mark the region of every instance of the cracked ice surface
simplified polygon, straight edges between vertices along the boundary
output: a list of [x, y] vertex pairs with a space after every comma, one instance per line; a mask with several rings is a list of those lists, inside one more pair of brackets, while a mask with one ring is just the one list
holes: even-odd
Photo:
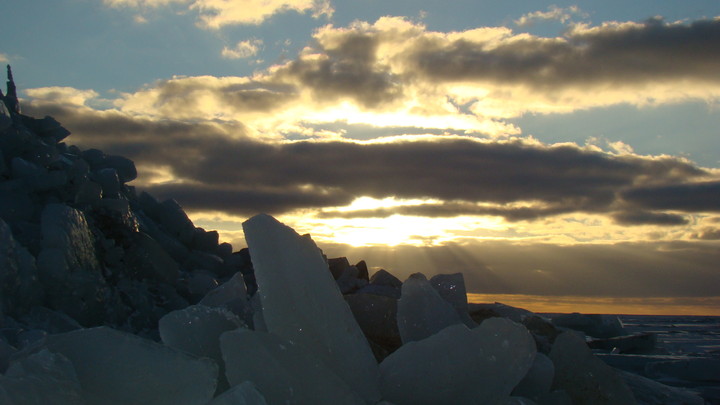
[[286, 226], [270, 216], [261, 214], [246, 221], [243, 226], [258, 283], [263, 315], [268, 331], [304, 347], [316, 355], [336, 374], [368, 402], [375, 404], [380, 398], [377, 382], [377, 364], [365, 338], [338, 288], [320, 251], [311, 238], [299, 235], [291, 228]]

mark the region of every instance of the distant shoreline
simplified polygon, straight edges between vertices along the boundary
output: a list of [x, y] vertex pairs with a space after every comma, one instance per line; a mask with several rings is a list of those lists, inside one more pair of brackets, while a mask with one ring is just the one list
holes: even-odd
[[497, 302], [539, 313], [567, 313], [578, 312], [588, 314], [647, 315], [670, 316], [720, 316], [720, 297], [600, 297], [562, 296], [515, 294], [487, 294], [467, 293], [469, 303], [486, 303]]

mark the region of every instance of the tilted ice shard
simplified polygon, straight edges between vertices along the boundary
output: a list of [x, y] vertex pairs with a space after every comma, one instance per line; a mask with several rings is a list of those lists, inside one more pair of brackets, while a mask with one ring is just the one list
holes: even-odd
[[420, 273], [412, 274], [403, 284], [401, 297], [398, 303], [397, 321], [400, 335], [403, 343], [421, 340], [430, 336], [451, 325], [461, 323], [460, 317], [450, 303], [443, 299], [428, 281], [424, 275]]
[[217, 365], [211, 359], [195, 357], [134, 335], [103, 327], [97, 327], [48, 336], [46, 346], [52, 353], [60, 353], [72, 362], [83, 390], [88, 405], [123, 405], [132, 404], [155, 405], [205, 405], [211, 400], [216, 387], [217, 375]]
[[466, 404], [504, 404], [508, 399], [513, 388], [523, 377], [532, 364], [536, 351], [534, 342], [530, 334], [523, 326], [502, 318], [492, 318], [485, 321], [477, 328], [470, 330], [463, 324], [452, 325], [425, 339], [405, 344], [383, 361], [380, 366], [381, 390], [385, 399], [399, 405]]
[[476, 322], [472, 320], [469, 314], [467, 295], [464, 281], [464, 277], [462, 273], [454, 273], [452, 274], [438, 274], [434, 276], [429, 280], [431, 285], [435, 288], [441, 297], [451, 304], [458, 314], [463, 323], [470, 328], [479, 326]]
[[549, 356], [555, 367], [555, 375], [553, 383], [553, 389], [561, 389], [566, 391], [571, 397], [574, 403], [579, 403], [593, 405], [623, 405], [636, 403], [634, 396], [628, 387], [622, 380], [617, 371], [593, 355], [583, 339], [572, 332], [565, 332], [556, 338]]
[[320, 251], [310, 237], [303, 237], [271, 216], [260, 214], [246, 221], [243, 226], [258, 283], [263, 315], [268, 331], [305, 347], [319, 358], [344, 381], [367, 401], [373, 403], [380, 399], [377, 383], [377, 364], [365, 338], [343, 298]]
[[232, 386], [245, 381], [252, 381], [262, 393], [269, 405], [361, 405], [366, 402], [356, 393], [317, 357], [303, 347], [267, 332], [260, 332], [244, 329], [240, 329], [225, 333], [219, 338], [226, 369], [226, 376]]
[[233, 330], [244, 325], [242, 321], [234, 314], [224, 308], [212, 308], [201, 305], [194, 305], [183, 309], [170, 312], [159, 320], [159, 333], [164, 344], [169, 347], [201, 357], [207, 357], [216, 361], [219, 366], [220, 376], [219, 380], [220, 390], [228, 389], [228, 385], [224, 378], [224, 372], [219, 340], [220, 335], [225, 332]]
[[235, 314], [247, 324], [252, 325], [253, 312], [248, 300], [245, 282], [241, 273], [237, 272], [227, 281], [216, 288], [208, 292], [202, 299], [199, 304], [211, 307], [223, 307]]
[[545, 355], [541, 353], [537, 353], [533, 363], [530, 369], [525, 376], [513, 391], [513, 395], [524, 397], [532, 399], [536, 399], [550, 392], [554, 376], [554, 366], [551, 360]]

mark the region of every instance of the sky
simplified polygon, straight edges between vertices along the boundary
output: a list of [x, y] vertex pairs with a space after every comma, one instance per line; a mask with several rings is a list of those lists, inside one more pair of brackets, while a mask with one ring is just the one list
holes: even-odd
[[54, 117], [73, 133], [65, 142], [133, 159], [141, 175], [131, 184], [159, 199], [175, 198], [198, 226], [216, 231], [237, 250], [245, 246], [241, 222], [259, 212], [272, 214], [301, 233], [309, 233], [329, 257], [343, 256], [389, 270], [402, 279], [417, 271], [427, 274], [463, 272], [469, 293], [522, 297], [528, 305], [573, 302], [617, 312], [720, 314], [720, 3], [714, 1], [659, 2], [655, 0], [595, 2], [376, 0], [7, 0], [0, 3], [0, 63], [12, 65], [24, 114]]

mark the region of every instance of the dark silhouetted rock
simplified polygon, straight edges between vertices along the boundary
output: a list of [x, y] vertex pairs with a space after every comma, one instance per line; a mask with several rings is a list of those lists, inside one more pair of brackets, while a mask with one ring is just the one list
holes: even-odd
[[379, 351], [375, 350], [374, 353], [379, 363], [385, 357], [397, 349], [402, 344], [397, 324], [397, 300], [389, 297], [371, 294], [356, 293], [354, 294], [345, 295], [345, 299], [354, 315], [357, 322], [368, 340], [384, 350]]
[[548, 354], [552, 346], [552, 344], [556, 338], [561, 332], [550, 322], [537, 315], [526, 316], [522, 321], [522, 324], [531, 332], [535, 340], [539, 352], [546, 354]]
[[339, 257], [337, 258], [331, 258], [327, 260], [329, 269], [333, 276], [335, 280], [339, 279], [340, 277], [350, 265], [348, 259], [345, 257]]
[[370, 279], [370, 285], [383, 285], [392, 287], [400, 289], [402, 286], [402, 282], [397, 278], [393, 275], [383, 269], [376, 271]]
[[359, 279], [363, 279], [369, 282], [369, 277], [368, 268], [366, 263], [363, 259], [356, 264], [355, 265], [355, 266], [358, 270], [358, 277]]

